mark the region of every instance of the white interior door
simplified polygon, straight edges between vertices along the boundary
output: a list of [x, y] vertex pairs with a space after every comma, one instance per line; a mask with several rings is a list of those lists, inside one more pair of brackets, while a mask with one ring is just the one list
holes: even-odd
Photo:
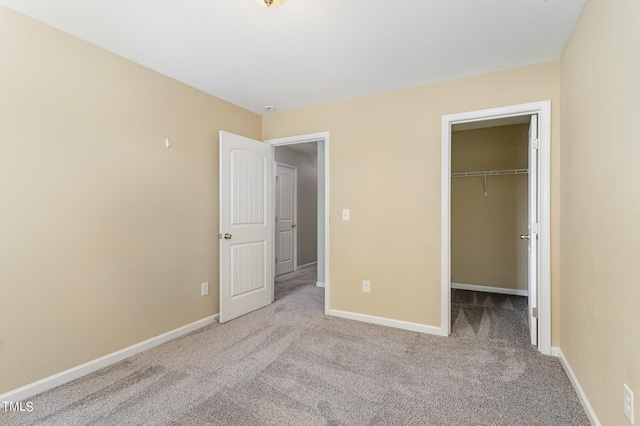
[[219, 175], [220, 265], [220, 323], [224, 322], [265, 306], [273, 302], [273, 240], [272, 225], [274, 221], [272, 184], [273, 180], [273, 149], [271, 145], [233, 134], [221, 131], [219, 142]]
[[528, 187], [528, 227], [529, 231], [528, 238], [528, 292], [530, 336], [532, 345], [537, 345], [538, 341], [538, 274], [538, 262], [539, 256], [538, 245], [538, 214], [538, 146], [539, 142], [538, 135], [538, 115], [534, 113], [531, 117], [529, 133], [529, 165], [528, 176], [529, 180]]
[[282, 163], [277, 163], [276, 168], [276, 183], [275, 187], [276, 197], [276, 209], [275, 256], [275, 274], [279, 275], [294, 271], [296, 246], [295, 242], [296, 230], [296, 167]]

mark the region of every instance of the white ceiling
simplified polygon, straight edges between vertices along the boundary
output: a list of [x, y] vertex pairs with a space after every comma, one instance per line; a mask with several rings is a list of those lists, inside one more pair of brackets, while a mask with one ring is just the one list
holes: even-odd
[[250, 0], [0, 0], [2, 4], [206, 92], [258, 113], [264, 113], [263, 106], [272, 105], [280, 111], [475, 75], [557, 59], [560, 55], [586, 0], [289, 0], [281, 8], [273, 10], [258, 7]]

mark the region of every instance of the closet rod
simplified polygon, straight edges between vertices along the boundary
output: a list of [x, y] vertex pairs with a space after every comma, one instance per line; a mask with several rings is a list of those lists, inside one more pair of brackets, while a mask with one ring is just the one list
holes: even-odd
[[469, 177], [488, 176], [507, 175], [524, 174], [528, 174], [528, 169], [513, 169], [509, 170], [504, 170], [482, 171], [464, 172], [452, 173], [451, 176], [452, 178], [457, 177]]

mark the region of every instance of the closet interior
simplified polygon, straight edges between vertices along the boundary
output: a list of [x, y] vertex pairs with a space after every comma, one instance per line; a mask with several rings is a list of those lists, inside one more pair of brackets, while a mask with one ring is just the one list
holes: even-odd
[[517, 117], [518, 122], [501, 125], [494, 120], [480, 123], [474, 126], [464, 125], [452, 128], [451, 161], [451, 287], [525, 296], [527, 292], [527, 242], [520, 239], [520, 234], [527, 234], [528, 180], [528, 144], [529, 116]]

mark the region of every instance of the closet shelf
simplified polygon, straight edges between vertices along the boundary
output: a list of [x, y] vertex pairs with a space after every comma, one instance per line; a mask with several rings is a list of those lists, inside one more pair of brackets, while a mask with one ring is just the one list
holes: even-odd
[[451, 176], [452, 178], [459, 177], [476, 177], [480, 176], [484, 177], [489, 176], [508, 175], [523, 174], [527, 174], [529, 169], [512, 169], [510, 170], [503, 170], [481, 171], [464, 172], [452, 173]]

